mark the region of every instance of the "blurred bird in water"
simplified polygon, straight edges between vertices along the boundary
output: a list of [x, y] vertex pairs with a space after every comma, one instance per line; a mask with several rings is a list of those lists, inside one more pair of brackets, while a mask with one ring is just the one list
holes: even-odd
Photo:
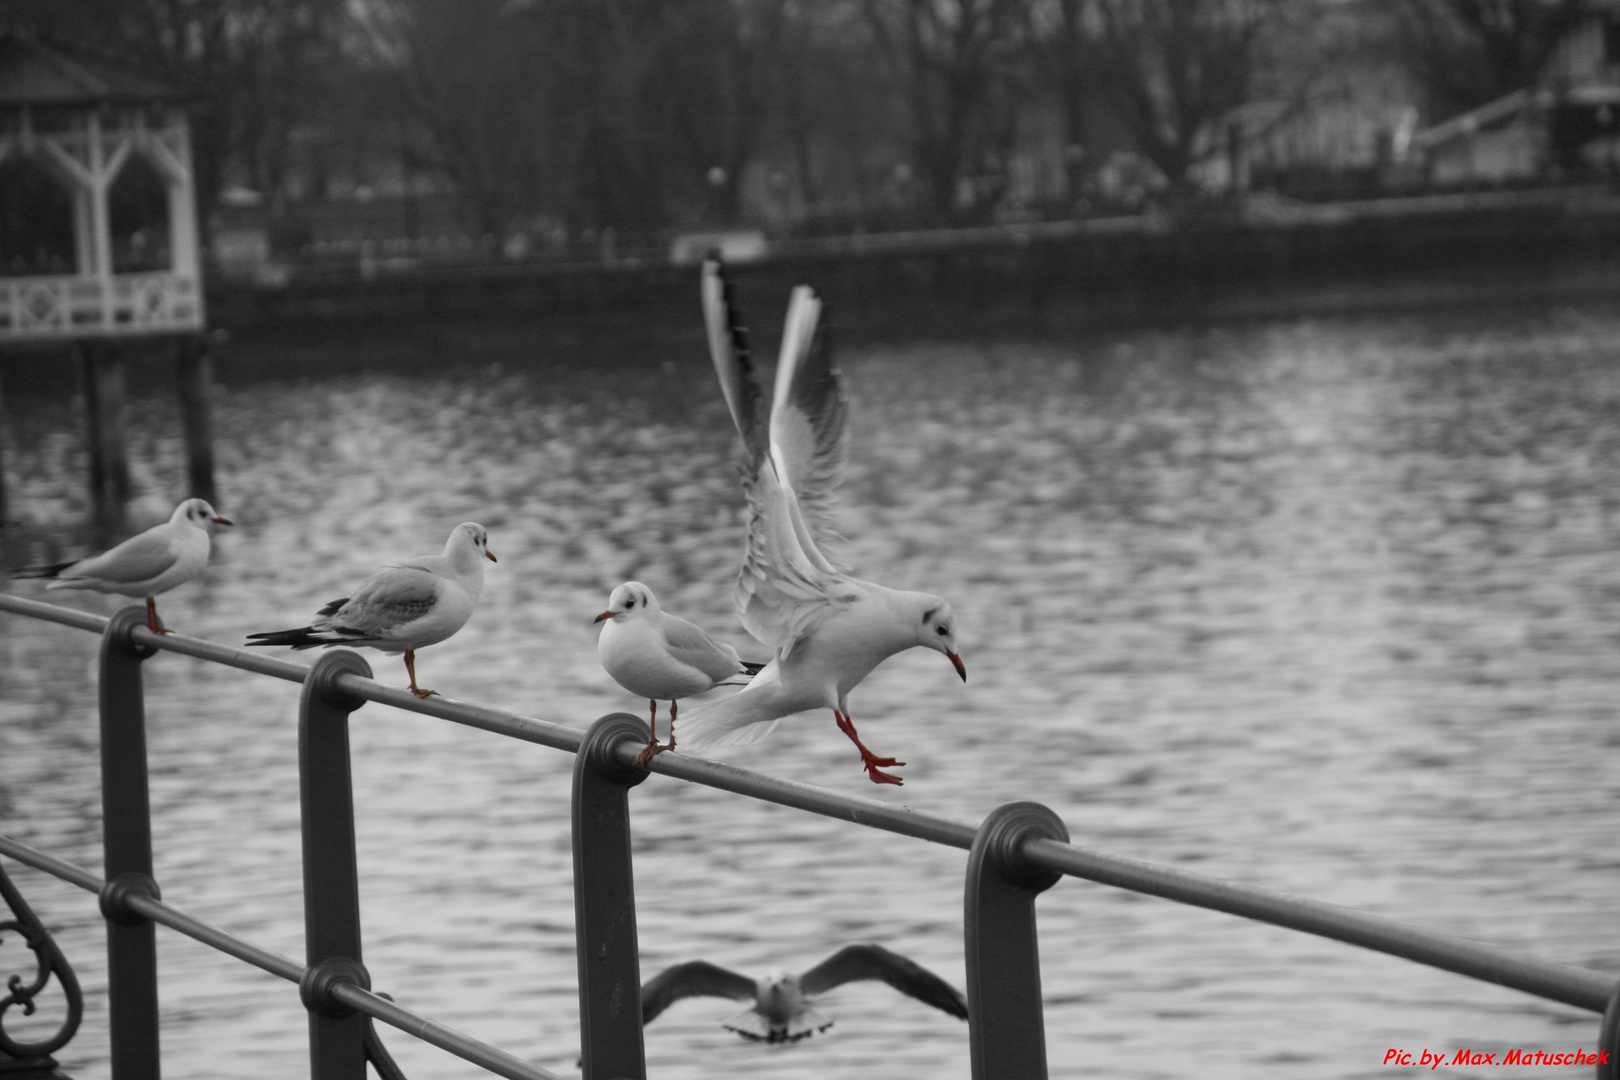
[[641, 991], [643, 1024], [649, 1023], [676, 1001], [693, 996], [714, 996], [754, 1002], [747, 1009], [723, 1021], [723, 1026], [748, 1039], [773, 1043], [797, 1041], [833, 1026], [834, 1020], [812, 1007], [807, 1000], [850, 981], [879, 980], [907, 995], [961, 1019], [969, 1017], [964, 995], [927, 969], [879, 945], [870, 943], [848, 945], [800, 975], [775, 970], [756, 980], [705, 961], [693, 961], [672, 966], [644, 984]]
[[208, 502], [197, 497], [180, 502], [168, 520], [128, 539], [102, 554], [81, 560], [21, 568], [13, 572], [13, 578], [50, 578], [48, 589], [84, 589], [146, 599], [148, 629], [159, 634], [171, 633], [158, 616], [154, 597], [196, 577], [206, 568], [211, 552], [211, 535], [220, 527], [232, 526], [232, 521], [218, 515]]
[[248, 646], [289, 646], [296, 650], [335, 645], [368, 646], [390, 654], [403, 653], [413, 695], [423, 699], [438, 692], [418, 687], [414, 667], [415, 651], [451, 637], [468, 621], [483, 587], [483, 560], [498, 561], [488, 549], [488, 532], [479, 524], [465, 521], [452, 531], [441, 555], [415, 557], [385, 567], [368, 578], [351, 595], [332, 601], [320, 610], [310, 625], [300, 628], [248, 635]]
[[[743, 662], [732, 646], [714, 641], [697, 625], [664, 612], [652, 591], [641, 582], [631, 581], [617, 586], [610, 594], [607, 608], [593, 621], [604, 624], [598, 643], [599, 658], [608, 675], [630, 692], [650, 699], [649, 744], [637, 757], [636, 764], [643, 765], [659, 752], [674, 749], [678, 698], [690, 697], [723, 685], [741, 685], [765, 665]], [[659, 699], [670, 702], [670, 733], [667, 747], [656, 740], [656, 710]]]
[[839, 727], [860, 751], [863, 766], [872, 782], [899, 785], [903, 779], [884, 770], [905, 763], [872, 754], [858, 736], [849, 710], [848, 695], [881, 661], [913, 645], [942, 652], [965, 681], [965, 668], [958, 654], [951, 605], [936, 595], [890, 589], [837, 571], [819, 549], [810, 526], [822, 526], [840, 463], [846, 404], [821, 315], [822, 303], [808, 286], [797, 286], [790, 298], [768, 423], [761, 412], [761, 391], [749, 357], [746, 337], [719, 260], [709, 259], [702, 270], [702, 299], [711, 353], [728, 407], [748, 453], [744, 484], [751, 518], [734, 596], [744, 628], [776, 654], [742, 692], [688, 714], [686, 750], [701, 750], [762, 738], [779, 718], [817, 708], [831, 708]]

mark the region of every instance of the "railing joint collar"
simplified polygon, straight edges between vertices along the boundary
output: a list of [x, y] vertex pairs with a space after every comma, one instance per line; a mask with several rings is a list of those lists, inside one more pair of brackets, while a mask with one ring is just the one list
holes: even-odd
[[335, 992], [340, 985], [351, 984], [367, 991], [371, 988], [369, 973], [361, 961], [349, 957], [336, 956], [325, 959], [307, 968], [299, 983], [300, 998], [306, 1010], [331, 1018], [341, 1018], [352, 1014], [355, 1010], [338, 999]]
[[1063, 877], [1062, 873], [1035, 864], [1025, 857], [1025, 848], [1030, 842], [1041, 839], [1051, 839], [1066, 843], [1070, 840], [1067, 828], [1057, 813], [1042, 804], [1028, 801], [1016, 801], [1001, 805], [989, 814], [979, 828], [974, 847], [983, 849], [988, 867], [1010, 884], [1038, 893], [1049, 889]]
[[120, 651], [144, 661], [158, 651], [154, 645], [135, 642], [134, 630], [148, 628], [148, 616], [144, 606], [130, 605], [121, 608], [110, 617], [104, 635], [107, 640]]
[[366, 659], [353, 650], [343, 649], [325, 654], [313, 665], [307, 680], [305, 692], [343, 712], [352, 712], [364, 705], [366, 699], [344, 687], [340, 678], [345, 675], [356, 675], [370, 680], [373, 671]]
[[161, 899], [161, 891], [155, 880], [149, 875], [135, 871], [129, 871], [119, 875], [105, 883], [99, 893], [99, 905], [105, 919], [126, 926], [136, 926], [150, 921], [147, 917], [134, 910], [129, 902], [136, 897], [146, 897], [154, 900]]
[[578, 752], [581, 759], [602, 778], [629, 787], [637, 786], [650, 775], [646, 769], [632, 765], [622, 760], [618, 753], [619, 746], [628, 741], [645, 742], [647, 735], [647, 722], [636, 716], [624, 712], [605, 715], [588, 729]]

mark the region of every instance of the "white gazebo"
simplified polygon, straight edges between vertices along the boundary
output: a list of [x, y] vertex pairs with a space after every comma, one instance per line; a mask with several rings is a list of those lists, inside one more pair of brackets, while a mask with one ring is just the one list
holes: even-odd
[[210, 365], [203, 345], [204, 313], [194, 175], [183, 93], [85, 52], [0, 25], [0, 348], [72, 345], [83, 357], [95, 502], [104, 524], [119, 526], [129, 481], [122, 434], [123, 369], [117, 342], [168, 335], [176, 340], [193, 493], [212, 498], [211, 442], [206, 404]]

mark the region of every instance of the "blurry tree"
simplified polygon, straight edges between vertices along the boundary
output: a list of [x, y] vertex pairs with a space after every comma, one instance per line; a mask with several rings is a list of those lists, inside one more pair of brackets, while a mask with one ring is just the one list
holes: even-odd
[[493, 232], [535, 215], [555, 216], [576, 231], [608, 229], [642, 243], [670, 223], [736, 219], [745, 176], [770, 130], [791, 0], [372, 0], [367, 20], [383, 63], [395, 70], [407, 102], [433, 137], [445, 169], [472, 204], [482, 227]]
[[1590, 0], [1375, 0], [1392, 15], [1398, 44], [1413, 74], [1428, 93], [1430, 110], [1437, 118], [1478, 106], [1532, 85], [1557, 46], [1591, 9]]
[[207, 206], [233, 171], [276, 198], [280, 195], [294, 151], [297, 127], [320, 117], [331, 101], [331, 75], [344, 67], [342, 53], [349, 41], [347, 0], [2, 0], [0, 16], [59, 42], [89, 47], [196, 93], [199, 103], [192, 116], [193, 150], [200, 197]]
[[1080, 191], [1085, 167], [1084, 154], [1091, 149], [1090, 108], [1104, 91], [1098, 76], [1098, 27], [1091, 0], [1033, 0], [1025, 5], [1030, 46], [1041, 79], [1056, 96], [1063, 123], [1065, 169], [1071, 197]]
[[1173, 200], [1184, 203], [1193, 191], [1192, 171], [1206, 149], [1220, 119], [1249, 100], [1253, 83], [1263, 64], [1263, 34], [1279, 10], [1282, 0], [1092, 0], [1103, 47], [1097, 52], [1099, 76], [1105, 80], [1123, 122], [1130, 129], [1138, 149], [1155, 164], [1169, 182]]
[[867, 18], [881, 51], [897, 74], [899, 89], [909, 105], [909, 141], [913, 162], [922, 179], [932, 213], [940, 218], [954, 211], [959, 179], [1010, 139], [1011, 110], [1006, 104], [1025, 20], [1020, 16], [1026, 0], [865, 0]]

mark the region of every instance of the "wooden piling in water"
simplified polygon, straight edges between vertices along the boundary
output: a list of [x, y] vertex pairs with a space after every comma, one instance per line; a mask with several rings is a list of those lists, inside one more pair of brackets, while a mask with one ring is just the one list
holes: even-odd
[[90, 492], [98, 526], [108, 537], [124, 532], [130, 485], [126, 433], [124, 418], [127, 382], [123, 360], [115, 346], [108, 342], [86, 339], [77, 343], [83, 375], [90, 468]]
[[217, 501], [214, 474], [213, 441], [210, 401], [213, 377], [213, 362], [208, 338], [201, 335], [187, 335], [176, 340], [175, 351], [177, 391], [186, 452], [188, 493], [213, 503]]

